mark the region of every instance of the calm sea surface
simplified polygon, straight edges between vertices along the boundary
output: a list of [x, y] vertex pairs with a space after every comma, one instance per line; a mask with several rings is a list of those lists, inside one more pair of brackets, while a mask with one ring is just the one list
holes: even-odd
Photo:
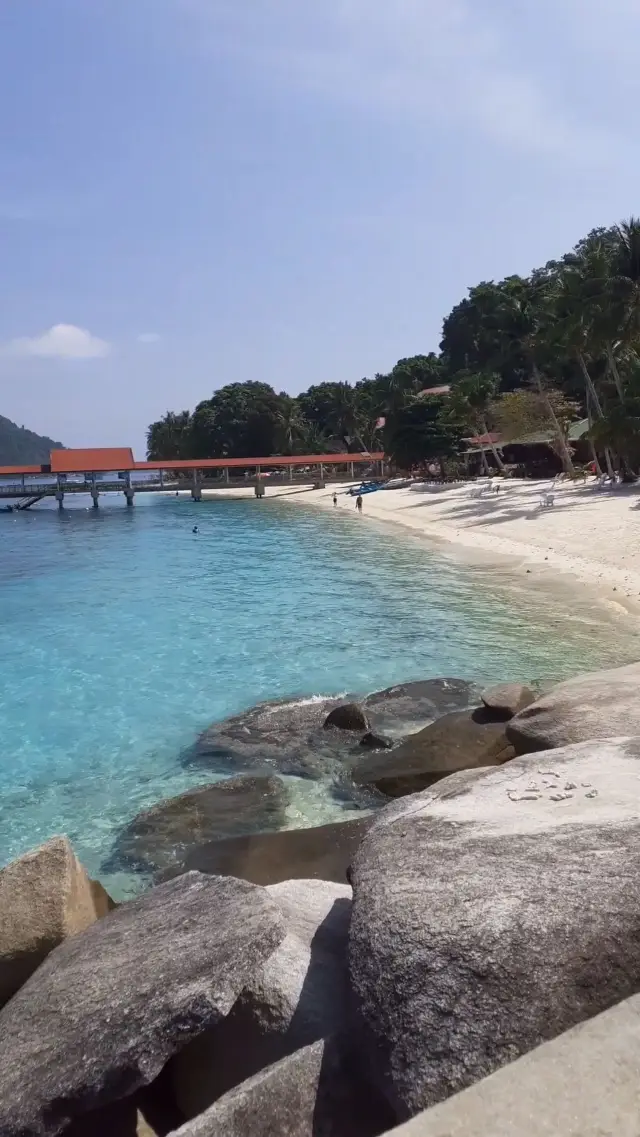
[[[212, 778], [210, 773], [185, 768], [179, 758], [205, 726], [262, 700], [379, 689], [399, 681], [444, 675], [481, 679], [561, 677], [593, 665], [624, 663], [636, 655], [637, 639], [613, 635], [597, 609], [579, 609], [523, 589], [515, 599], [498, 580], [433, 551], [427, 543], [376, 528], [348, 511], [326, 512], [274, 500], [219, 500], [195, 504], [183, 498], [138, 495], [134, 509], [126, 511], [121, 498], [103, 496], [98, 512], [76, 497], [62, 514], [42, 504], [29, 513], [0, 516], [0, 864], [57, 832], [67, 832], [88, 869], [97, 875], [119, 827], [145, 806]], [[291, 817], [292, 825], [326, 820], [337, 808], [317, 784], [302, 782]]]

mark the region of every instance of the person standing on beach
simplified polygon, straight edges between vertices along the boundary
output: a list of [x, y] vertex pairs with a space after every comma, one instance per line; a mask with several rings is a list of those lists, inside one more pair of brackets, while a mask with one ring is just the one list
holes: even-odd
[[333, 498], [333, 506], [336, 507], [338, 502], [337, 501], [337, 496], [335, 492], [334, 491]]
[[356, 500], [356, 508], [359, 513], [362, 513], [363, 506], [363, 502], [361, 494], [360, 496], [359, 494]]

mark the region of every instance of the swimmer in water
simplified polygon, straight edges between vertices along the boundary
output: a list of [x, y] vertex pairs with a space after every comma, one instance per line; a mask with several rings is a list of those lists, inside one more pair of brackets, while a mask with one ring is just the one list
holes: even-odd
[[196, 525], [195, 525], [192, 530], [193, 533], [196, 534], [199, 532], [198, 526]]

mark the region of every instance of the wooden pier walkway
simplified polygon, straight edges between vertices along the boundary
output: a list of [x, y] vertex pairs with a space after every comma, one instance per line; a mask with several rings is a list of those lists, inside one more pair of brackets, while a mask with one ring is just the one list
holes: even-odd
[[130, 449], [56, 450], [51, 452], [49, 463], [40, 466], [0, 467], [0, 499], [15, 502], [14, 509], [26, 509], [45, 498], [55, 497], [60, 509], [64, 508], [64, 497], [69, 494], [90, 494], [97, 509], [100, 496], [106, 493], [122, 493], [128, 506], [133, 506], [135, 494], [187, 490], [195, 501], [200, 501], [204, 490], [224, 490], [230, 488], [253, 488], [257, 497], [263, 497], [269, 487], [316, 485], [384, 476], [386, 465], [383, 453], [260, 457], [136, 462]]

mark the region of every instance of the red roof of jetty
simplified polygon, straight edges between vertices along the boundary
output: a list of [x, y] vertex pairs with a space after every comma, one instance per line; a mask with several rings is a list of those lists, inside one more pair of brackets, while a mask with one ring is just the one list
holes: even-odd
[[[52, 474], [96, 473], [141, 470], [194, 470], [234, 468], [249, 469], [258, 466], [268, 468], [331, 465], [347, 465], [352, 462], [360, 464], [383, 460], [384, 452], [360, 453], [337, 453], [321, 455], [273, 456], [241, 458], [170, 460], [135, 462], [131, 448], [98, 448], [86, 449], [54, 450], [50, 455], [50, 470]], [[42, 465], [0, 466], [0, 476], [36, 475], [49, 472], [49, 464]]]
[[275, 467], [332, 465], [345, 465], [351, 462], [358, 463], [384, 460], [384, 452], [360, 453], [351, 453], [341, 452], [325, 455], [287, 456], [176, 460], [156, 460], [135, 463], [135, 470], [154, 469], [200, 469], [251, 468], [256, 466]]
[[55, 474], [65, 474], [89, 472], [111, 472], [133, 470], [136, 465], [131, 448], [97, 448], [95, 449], [74, 449], [52, 450], [50, 455], [51, 465], [51, 472]]
[[23, 466], [0, 466], [0, 476], [18, 476], [25, 475], [38, 474], [42, 473], [40, 465], [27, 465]]

